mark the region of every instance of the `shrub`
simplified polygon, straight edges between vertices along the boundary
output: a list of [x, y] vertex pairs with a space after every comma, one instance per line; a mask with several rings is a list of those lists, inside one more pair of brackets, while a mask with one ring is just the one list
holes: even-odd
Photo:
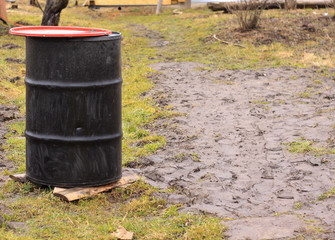
[[297, 1], [295, 0], [285, 0], [285, 9], [288, 10], [296, 9], [297, 7]]
[[228, 6], [229, 12], [230, 12], [237, 16], [237, 20], [241, 31], [246, 31], [251, 30], [257, 28], [260, 21], [260, 17], [263, 11], [267, 4], [267, 0], [241, 0], [237, 3], [232, 3], [232, 4]]

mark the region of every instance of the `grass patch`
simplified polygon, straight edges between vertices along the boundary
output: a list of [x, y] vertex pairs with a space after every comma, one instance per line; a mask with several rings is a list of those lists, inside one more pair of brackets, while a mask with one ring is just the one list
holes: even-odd
[[335, 196], [335, 187], [333, 188], [327, 192], [322, 194], [318, 199], [320, 201], [330, 198]]
[[293, 208], [297, 210], [302, 208], [303, 204], [304, 205], [302, 202], [296, 202], [293, 207]]
[[[299, 22], [302, 21], [312, 14], [305, 11], [297, 11], [289, 18], [289, 14], [282, 11], [274, 10], [265, 11], [262, 17], [260, 29], [244, 33], [237, 32], [238, 25], [231, 15], [219, 14], [203, 9], [196, 11], [188, 11], [181, 15], [176, 16], [169, 13], [165, 13], [158, 17], [151, 17], [149, 22], [147, 17], [139, 17], [133, 20], [151, 30], [158, 32], [170, 43], [163, 48], [161, 52], [165, 59], [176, 61], [194, 61], [208, 64], [220, 69], [249, 69], [285, 66], [300, 67], [318, 66], [323, 67], [334, 67], [333, 53], [327, 51], [323, 54], [316, 53], [315, 49], [323, 50], [320, 44], [325, 39], [321, 37], [312, 38], [307, 41], [300, 39], [300, 33], [296, 33], [300, 28], [301, 25], [295, 25]], [[272, 33], [273, 25], [270, 23], [273, 19], [284, 22], [289, 26], [278, 30], [287, 34], [280, 37], [280, 33]], [[223, 40], [230, 42], [232, 44], [222, 44], [213, 37], [214, 35], [219, 36]], [[243, 48], [234, 45], [235, 42], [245, 47]], [[305, 41], [305, 42], [297, 44], [296, 41]], [[270, 44], [266, 43], [266, 40], [271, 40]], [[299, 19], [296, 23], [290, 22]], [[302, 31], [302, 35], [307, 34]], [[321, 29], [327, 32], [327, 29]], [[263, 39], [259, 39], [261, 35]]]
[[5, 171], [6, 176], [7, 175], [15, 173], [21, 173], [25, 172], [25, 158], [26, 142], [24, 136], [25, 126], [25, 122], [23, 121], [18, 121], [7, 125], [9, 132], [6, 136], [7, 140], [6, 144], [3, 147], [6, 157], [6, 159], [14, 164], [14, 168], [13, 169], [9, 171]]
[[299, 140], [288, 143], [284, 143], [284, 145], [288, 146], [288, 151], [294, 153], [308, 153], [318, 156], [326, 154], [335, 154], [335, 149], [323, 146], [316, 145], [313, 141], [304, 139], [305, 138], [302, 138]]
[[303, 98], [310, 98], [312, 94], [311, 92], [307, 91], [299, 93], [298, 92], [298, 97]]
[[181, 205], [174, 205], [167, 207], [166, 202], [153, 196], [155, 190], [143, 182], [139, 181], [126, 189], [118, 189], [109, 193], [105, 193], [93, 198], [81, 200], [73, 203], [64, 202], [53, 196], [51, 190], [34, 186], [24, 186], [18, 183], [11, 183], [10, 189], [6, 189], [12, 194], [17, 196], [17, 200], [5, 203], [8, 213], [2, 215], [6, 222], [26, 222], [27, 228], [19, 230], [16, 234], [11, 230], [4, 227], [0, 228], [0, 239], [16, 239], [17, 236], [25, 237], [25, 239], [77, 239], [81, 238], [96, 239], [111, 239], [111, 233], [117, 229], [118, 225], [122, 225], [129, 231], [135, 232], [136, 239], [204, 239], [222, 239], [225, 229], [220, 219], [204, 216], [199, 216], [187, 213], [181, 213], [178, 211]]
[[271, 102], [264, 100], [259, 100], [255, 99], [257, 100], [252, 100], [251, 103], [258, 104], [266, 105], [271, 104]]

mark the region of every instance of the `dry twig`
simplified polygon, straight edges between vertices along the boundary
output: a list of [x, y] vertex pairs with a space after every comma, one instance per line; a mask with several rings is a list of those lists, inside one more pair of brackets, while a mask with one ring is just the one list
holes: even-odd
[[215, 33], [213, 36], [214, 39], [218, 40], [216, 41], [220, 41], [220, 42], [228, 45], [229, 44], [234, 44], [232, 45], [237, 46], [241, 48], [246, 48], [246, 47], [240, 44], [230, 42], [219, 39], [216, 35]]

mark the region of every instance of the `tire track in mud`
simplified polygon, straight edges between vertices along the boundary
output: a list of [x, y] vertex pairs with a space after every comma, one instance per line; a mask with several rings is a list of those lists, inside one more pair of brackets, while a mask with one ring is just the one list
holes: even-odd
[[[223, 71], [205, 70], [204, 65], [191, 62], [163, 62], [154, 64], [151, 67], [160, 73], [151, 76], [156, 88], [149, 94], [161, 105], [171, 105], [183, 115], [174, 118], [158, 120], [154, 127], [158, 133], [166, 137], [167, 145], [165, 149], [159, 151], [154, 155], [143, 159], [141, 171], [147, 182], [154, 186], [175, 189], [175, 194], [160, 194], [171, 203], [184, 203], [184, 211], [192, 211], [240, 219], [230, 222], [232, 239], [284, 238], [299, 235], [318, 234], [322, 237], [335, 238], [335, 204], [333, 199], [315, 202], [321, 194], [333, 188], [335, 184], [335, 155], [329, 154], [316, 157], [311, 154], [296, 154], [288, 152], [288, 146], [282, 144], [303, 139], [311, 140], [322, 146], [334, 147], [335, 133], [334, 126], [334, 77], [325, 77], [318, 73], [318, 69], [298, 69], [282, 67], [276, 69]], [[325, 231], [321, 233], [306, 232], [306, 219], [314, 219], [313, 227], [321, 226]], [[246, 233], [246, 225], [255, 230]], [[272, 228], [267, 224], [270, 220], [273, 224]], [[334, 74], [335, 69], [328, 69]], [[279, 217], [272, 217], [281, 213]], [[245, 221], [246, 217], [253, 217]]]

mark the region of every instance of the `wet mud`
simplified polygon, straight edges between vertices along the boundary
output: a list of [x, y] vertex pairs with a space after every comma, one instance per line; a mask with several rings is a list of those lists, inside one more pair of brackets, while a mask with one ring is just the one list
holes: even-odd
[[[271, 239], [291, 237], [301, 234], [306, 237], [307, 220], [313, 219], [313, 226], [324, 230], [320, 236], [335, 238], [335, 203], [333, 198], [320, 201], [316, 201], [321, 195], [335, 186], [335, 156], [331, 154], [323, 154], [319, 156], [309, 153], [293, 153], [288, 151], [288, 142], [309, 140], [319, 147], [334, 148], [335, 131], [334, 126], [335, 95], [334, 76], [335, 69], [331, 69], [326, 73], [317, 68], [297, 69], [284, 67], [275, 69], [222, 71], [208, 70], [208, 66], [191, 62], [166, 62], [151, 65], [157, 72], [151, 77], [156, 87], [150, 94], [160, 106], [172, 105], [174, 110], [182, 114], [171, 119], [159, 119], [153, 128], [158, 133], [166, 137], [167, 143], [166, 148], [130, 167], [139, 167], [147, 182], [156, 187], [174, 189], [173, 194], [162, 194], [171, 204], [182, 203], [185, 211], [190, 211], [237, 219], [238, 223], [230, 222], [236, 227], [231, 230], [232, 239], [244, 239], [245, 227], [254, 225], [255, 233], [248, 233], [251, 239], [261, 239], [273, 235]], [[278, 226], [277, 233], [264, 231], [269, 221]], [[251, 222], [240, 220], [251, 217], [259, 220]], [[282, 225], [287, 230], [278, 232]], [[288, 226], [286, 217], [293, 223]], [[280, 218], [276, 215], [287, 216]], [[263, 224], [263, 228], [256, 227]]]

